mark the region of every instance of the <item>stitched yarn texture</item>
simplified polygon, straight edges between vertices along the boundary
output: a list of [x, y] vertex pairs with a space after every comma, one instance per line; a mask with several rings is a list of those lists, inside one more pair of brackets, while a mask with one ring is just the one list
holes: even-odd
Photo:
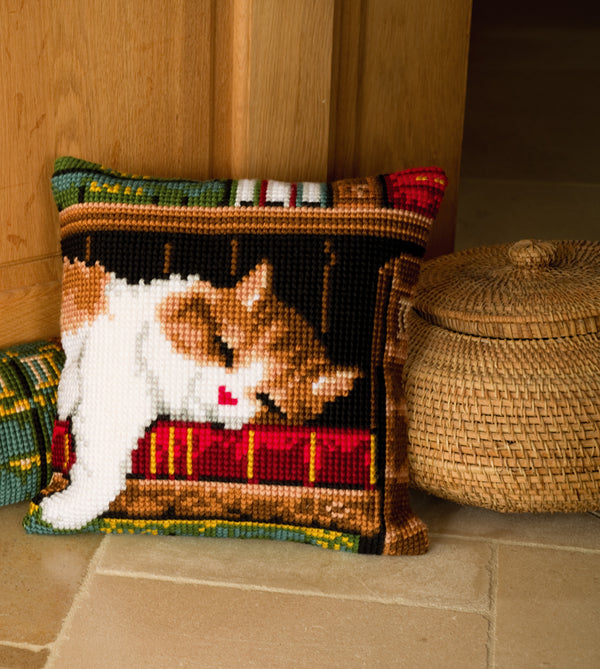
[[427, 549], [427, 529], [410, 509], [407, 486], [406, 419], [401, 375], [408, 345], [404, 321], [432, 225], [446, 187], [446, 175], [438, 168], [411, 170], [370, 178], [345, 180], [326, 184], [247, 180], [184, 181], [132, 176], [73, 158], [58, 159], [52, 185], [59, 212], [64, 263], [61, 332], [67, 359], [60, 385], [52, 454], [53, 478], [24, 521], [27, 531], [46, 533], [92, 531], [274, 538], [304, 542], [344, 551], [393, 554], [422, 553]]
[[0, 506], [31, 499], [49, 482], [51, 471], [51, 440], [56, 413], [56, 397], [60, 374], [64, 361], [64, 353], [56, 341], [40, 341], [11, 347], [0, 352]]

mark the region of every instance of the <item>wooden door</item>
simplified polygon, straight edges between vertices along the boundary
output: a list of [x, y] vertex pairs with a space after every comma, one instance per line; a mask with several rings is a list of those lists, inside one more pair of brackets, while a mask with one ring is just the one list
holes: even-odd
[[0, 346], [58, 334], [60, 299], [60, 257], [57, 220], [49, 185], [54, 158], [67, 153], [130, 172], [191, 178], [260, 177], [286, 180], [317, 180], [375, 174], [413, 166], [442, 165], [451, 181], [430, 245], [430, 256], [453, 250], [464, 105], [471, 0], [252, 0], [3, 0], [0, 6], [0, 137], [2, 149], [0, 192]]

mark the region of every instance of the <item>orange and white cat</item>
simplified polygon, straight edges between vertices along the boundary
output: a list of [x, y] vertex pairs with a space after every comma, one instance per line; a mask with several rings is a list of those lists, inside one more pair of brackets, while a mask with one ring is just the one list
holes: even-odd
[[311, 326], [296, 310], [279, 300], [272, 292], [272, 267], [264, 260], [232, 288], [217, 288], [193, 275], [183, 279], [177, 275], [131, 285], [97, 264], [88, 268], [83, 262], [65, 260], [63, 277], [62, 342], [67, 357], [58, 392], [58, 419], [69, 419], [77, 453], [67, 488], [41, 501], [42, 518], [57, 529], [78, 529], [108, 510], [109, 504], [125, 487], [127, 473], [131, 471], [131, 455], [144, 431], [162, 414], [176, 420], [218, 423], [229, 429], [239, 429], [246, 423], [259, 420], [275, 408], [279, 420], [300, 424], [320, 414], [326, 403], [349, 394], [360, 373], [358, 369], [333, 365]]

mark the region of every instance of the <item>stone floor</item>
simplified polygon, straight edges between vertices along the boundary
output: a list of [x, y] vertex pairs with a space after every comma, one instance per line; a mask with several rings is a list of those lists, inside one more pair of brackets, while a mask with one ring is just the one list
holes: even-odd
[[[450, 669], [593, 668], [600, 666], [600, 518], [596, 515], [507, 515], [459, 505], [415, 492], [413, 506], [430, 527], [431, 549], [425, 557], [397, 558], [343, 555], [306, 546], [276, 542], [133, 536], [79, 536], [63, 538], [27, 536], [20, 527], [26, 503], [0, 509], [0, 666], [9, 669], [50, 666], [60, 669], [202, 667], [420, 667]], [[456, 249], [528, 238], [600, 238], [600, 176], [598, 116], [600, 22], [597, 2], [475, 2]]]
[[593, 515], [508, 515], [459, 505], [415, 492], [413, 506], [430, 527], [431, 549], [425, 556], [396, 558], [341, 554], [303, 545], [265, 541], [143, 536], [79, 536], [63, 538], [24, 535], [20, 522], [28, 507], [23, 503], [0, 509], [0, 575], [0, 667], [114, 668], [219, 667], [416, 667], [471, 669], [491, 667], [597, 667], [600, 659], [600, 638], [597, 632], [600, 609], [600, 518]]

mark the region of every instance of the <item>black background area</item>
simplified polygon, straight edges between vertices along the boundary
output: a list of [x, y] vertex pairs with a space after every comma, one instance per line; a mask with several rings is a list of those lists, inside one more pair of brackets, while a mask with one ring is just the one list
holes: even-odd
[[[412, 252], [412, 248], [400, 241], [364, 236], [276, 235], [211, 235], [110, 231], [74, 235], [62, 240], [62, 253], [72, 260], [84, 260], [91, 265], [98, 261], [108, 271], [132, 283], [167, 277], [165, 273], [165, 246], [169, 244], [169, 273], [183, 276], [196, 275], [218, 287], [232, 287], [265, 259], [273, 266], [273, 291], [278, 298], [295, 309], [307, 320], [326, 347], [330, 358], [334, 364], [361, 368], [362, 375], [347, 398], [340, 398], [326, 406], [324, 413], [315, 420], [315, 424], [371, 428], [371, 399], [370, 395], [373, 333], [379, 269], [402, 252]], [[332, 253], [335, 260], [329, 274], [328, 328], [322, 332], [322, 313], [325, 266], [332, 262]]]

